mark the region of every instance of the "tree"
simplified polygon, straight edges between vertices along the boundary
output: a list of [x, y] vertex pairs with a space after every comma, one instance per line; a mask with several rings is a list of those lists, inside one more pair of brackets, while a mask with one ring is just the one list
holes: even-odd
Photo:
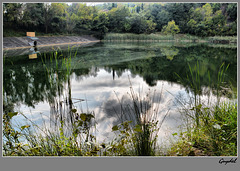
[[146, 20], [147, 24], [147, 27], [145, 32], [147, 33], [151, 33], [155, 32], [156, 24], [157, 23], [155, 23], [151, 20]]
[[117, 3], [112, 3], [112, 8], [117, 8]]
[[136, 33], [138, 34], [143, 33], [145, 32], [147, 27], [147, 23], [143, 15], [141, 14], [136, 13], [130, 18], [131, 22], [131, 32]]
[[227, 8], [228, 20], [232, 22], [236, 21], [237, 19], [237, 3], [230, 3]]
[[4, 27], [11, 27], [15, 26], [15, 27], [19, 25], [20, 21], [22, 20], [23, 14], [22, 15], [23, 8], [23, 4], [21, 3], [3, 3], [3, 17]]
[[179, 33], [180, 31], [179, 27], [176, 25], [174, 20], [173, 20], [169, 22], [168, 21], [168, 25], [164, 26], [162, 30], [163, 33], [166, 34], [172, 34], [173, 35]]
[[192, 34], [196, 34], [197, 22], [193, 19], [191, 19], [187, 24], [188, 29], [188, 33]]
[[51, 9], [53, 13], [53, 18], [52, 16], [51, 24], [52, 32], [64, 32], [66, 31], [65, 27], [66, 29], [66, 5], [62, 3], [52, 3], [51, 5]]
[[107, 14], [104, 12], [99, 12], [98, 16], [95, 17], [93, 22], [93, 26], [92, 30], [97, 32], [99, 33], [99, 37], [101, 40], [104, 36], [106, 32], [107, 34], [108, 30], [107, 26], [109, 21]]
[[131, 30], [130, 30], [131, 32], [139, 34], [144, 33], [151, 33], [155, 31], [156, 23], [155, 23], [151, 20], [147, 20], [143, 14], [144, 13], [136, 13], [130, 18], [131, 26]]
[[141, 9], [143, 12], [144, 8], [144, 3], [142, 3], [141, 5]]
[[128, 21], [127, 22], [127, 17], [131, 15], [130, 14], [129, 10], [125, 7], [121, 7], [117, 8], [114, 8], [110, 11], [108, 13], [109, 23], [108, 25], [109, 31], [116, 32], [124, 32], [125, 30], [125, 26]]
[[189, 21], [190, 17], [191, 8], [195, 6], [195, 4], [191, 3], [168, 3], [170, 4], [166, 4], [165, 10], [169, 13], [169, 21], [174, 20], [179, 27], [182, 33], [186, 32], [187, 28], [186, 27], [186, 23]]
[[136, 12], [139, 13], [141, 8], [140, 8], [139, 4], [137, 7], [136, 5]]
[[66, 21], [66, 29], [68, 33], [72, 33], [75, 27], [76, 27], [76, 22], [77, 24], [78, 19], [77, 15], [74, 13], [70, 16], [69, 12], [68, 14], [67, 12]]
[[170, 19], [170, 17], [169, 12], [168, 12], [165, 10], [160, 10], [162, 11], [158, 13], [155, 19], [156, 24], [157, 24], [156, 28], [160, 31], [161, 31], [164, 25], [167, 25]]
[[93, 6], [88, 6], [85, 4], [78, 4], [77, 8], [77, 12], [76, 14], [78, 17], [78, 21], [76, 25], [77, 30], [91, 30], [93, 25], [93, 20], [97, 15], [97, 9]]
[[211, 5], [208, 3], [207, 3], [202, 7], [201, 11], [204, 15], [204, 20], [206, 20], [210, 17], [211, 17], [213, 13]]
[[221, 4], [219, 3], [213, 3], [211, 4], [213, 12], [214, 13], [219, 10], [221, 9]]
[[[9, 33], [5, 30], [12, 29], [10, 30], [16, 29], [21, 32], [30, 30], [48, 33], [50, 32], [67, 33], [82, 33], [87, 34], [94, 30], [99, 30], [101, 35], [106, 32], [111, 32], [122, 33], [126, 32], [139, 33], [151, 33], [157, 31], [162, 31], [166, 33], [177, 34], [179, 29], [182, 34], [187, 33], [194, 34], [198, 36], [229, 35], [237, 35], [237, 3], [165, 3], [151, 3], [147, 4], [143, 3], [133, 3], [106, 3], [95, 6], [88, 6], [83, 3], [72, 3], [71, 5], [67, 5], [67, 3], [3, 3], [3, 19], [4, 35]], [[173, 24], [172, 21], [175, 21], [175, 31], [170, 29], [168, 25], [169, 22]], [[101, 12], [107, 12], [103, 15]]]
[[48, 33], [48, 29], [51, 25], [51, 21], [53, 16], [53, 12], [51, 6], [52, 5], [48, 3], [44, 3], [43, 12], [44, 17], [43, 17], [45, 29], [45, 33]]
[[44, 4], [42, 3], [28, 3], [25, 5], [25, 9], [23, 15], [23, 19], [22, 21], [25, 27], [26, 28], [36, 30], [42, 30], [44, 27], [44, 17], [43, 19]]
[[[212, 25], [213, 27], [213, 20], [212, 22], [213, 15], [213, 11], [211, 5], [208, 3], [207, 3], [201, 7], [195, 9], [192, 14], [191, 17], [190, 21], [188, 21], [188, 30], [190, 26], [191, 27], [196, 31], [194, 31], [195, 33], [196, 35], [206, 37], [204, 36], [209, 36], [213, 34]], [[192, 32], [194, 32], [193, 31], [189, 31]]]
[[224, 28], [226, 24], [226, 19], [224, 15], [223, 15], [221, 10], [217, 10], [212, 19], [212, 25], [211, 30], [212, 28], [212, 34], [215, 35], [222, 35], [224, 30]]

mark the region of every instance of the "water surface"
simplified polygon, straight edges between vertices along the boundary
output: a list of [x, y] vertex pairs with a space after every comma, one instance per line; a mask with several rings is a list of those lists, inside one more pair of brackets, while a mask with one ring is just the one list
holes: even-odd
[[[35, 59], [30, 59], [29, 55], [15, 56], [9, 56], [3, 59], [3, 64], [4, 112], [13, 111], [21, 112], [38, 124], [42, 124], [44, 118], [49, 128], [54, 129], [54, 122], [60, 118], [65, 120], [70, 123], [73, 118], [69, 114], [70, 110], [75, 108], [80, 112], [89, 112], [94, 113], [97, 124], [97, 128], [94, 133], [99, 141], [110, 140], [114, 134], [111, 132], [112, 126], [119, 123], [121, 110], [120, 104], [126, 105], [131, 104], [130, 87], [137, 93], [144, 97], [147, 93], [151, 93], [155, 91], [155, 95], [161, 97], [160, 104], [157, 100], [151, 105], [159, 105], [159, 119], [160, 121], [169, 110], [168, 116], [161, 128], [160, 137], [163, 142], [165, 137], [172, 134], [181, 123], [181, 116], [178, 110], [179, 106], [176, 102], [176, 98], [183, 98], [187, 99], [193, 92], [189, 83], [181, 80], [189, 73], [189, 67], [194, 68], [198, 63], [201, 82], [200, 87], [204, 90], [211, 85], [214, 90], [217, 86], [219, 69], [222, 64], [229, 65], [229, 67], [225, 74], [225, 81], [224, 88], [233, 90], [232, 94], [227, 94], [226, 98], [234, 98], [236, 94], [237, 80], [237, 47], [231, 46], [219, 46], [200, 44], [152, 43], [145, 43], [98, 43], [92, 46], [73, 48], [70, 50], [58, 50], [58, 58], [52, 57], [55, 52], [41, 53], [36, 55]], [[23, 117], [19, 116], [14, 118], [20, 125], [23, 124]], [[206, 94], [202, 91], [201, 97], [207, 99]], [[217, 94], [212, 91], [213, 100]]]

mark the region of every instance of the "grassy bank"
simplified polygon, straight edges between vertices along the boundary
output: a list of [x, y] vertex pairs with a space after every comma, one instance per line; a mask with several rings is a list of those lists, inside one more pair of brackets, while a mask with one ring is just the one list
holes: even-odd
[[126, 33], [122, 34], [116, 33], [110, 33], [106, 34], [103, 40], [104, 41], [123, 41], [128, 42], [132, 41], [137, 42], [173, 42], [171, 41], [178, 42], [200, 42], [205, 43], [203, 42], [228, 44], [231, 43], [237, 43], [237, 37], [229, 37], [231, 36], [221, 37], [217, 36], [213, 37], [199, 37], [191, 35], [185, 34], [167, 35], [158, 33], [154, 34], [138, 34]]
[[[173, 134], [173, 141], [171, 148], [169, 148], [167, 155], [172, 156], [237, 156], [237, 103], [223, 103], [217, 106], [210, 108], [206, 106], [199, 109], [201, 113], [200, 119], [199, 126], [197, 126], [193, 123], [186, 125], [183, 131], [178, 132]], [[178, 139], [175, 142], [174, 139]]]
[[105, 35], [104, 40], [105, 41], [149, 41], [156, 42], [161, 41], [165, 42], [172, 41], [191, 41], [195, 40], [195, 38], [194, 36], [186, 35], [173, 35], [155, 34], [140, 34], [126, 33], [122, 34], [116, 33], [109, 33]]
[[219, 36], [214, 36], [216, 37], [209, 37], [208, 40], [209, 42], [213, 43], [228, 44], [237, 44], [237, 36], [227, 36], [223, 37]]

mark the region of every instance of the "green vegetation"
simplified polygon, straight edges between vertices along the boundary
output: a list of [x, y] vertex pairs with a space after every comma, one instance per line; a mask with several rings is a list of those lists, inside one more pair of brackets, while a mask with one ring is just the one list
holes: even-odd
[[107, 33], [104, 38], [103, 41], [111, 41], [130, 42], [173, 42], [171, 41], [178, 42], [192, 42], [211, 43], [215, 46], [218, 44], [233, 44], [234, 47], [236, 43], [237, 45], [237, 37], [233, 36], [223, 36], [205, 37], [201, 37], [185, 34], [167, 34], [159, 33], [143, 34], [123, 33]]
[[[198, 62], [193, 69], [189, 66], [190, 73], [185, 80], [182, 79], [183, 82], [188, 81], [191, 83], [189, 88], [193, 89], [193, 96], [190, 95], [190, 102], [188, 106], [182, 104], [183, 99], [178, 99], [178, 101], [183, 107], [181, 112], [184, 117], [186, 122], [185, 127], [183, 126], [184, 131], [182, 131], [179, 133], [174, 133], [173, 136], [178, 136], [177, 140], [172, 146], [169, 150], [168, 155], [188, 156], [206, 156], [204, 155], [213, 156], [236, 156], [237, 154], [237, 103], [231, 102], [221, 102], [221, 94], [224, 92], [220, 89], [223, 86], [224, 82], [225, 73], [229, 66], [222, 64], [219, 70], [218, 75], [218, 81], [216, 89], [217, 94], [217, 98], [216, 103], [212, 104], [210, 101], [210, 91], [207, 92], [208, 98], [207, 102], [205, 102], [201, 99], [202, 89], [200, 86], [201, 79], [199, 73], [199, 67]], [[211, 77], [209, 74], [209, 86], [213, 85], [211, 82]]]
[[173, 136], [178, 137], [176, 141], [172, 144], [172, 146], [169, 150], [167, 155], [172, 156], [233, 156], [237, 156], [237, 103], [223, 103], [217, 106], [210, 108], [206, 106], [204, 107], [200, 105], [195, 108], [201, 113], [198, 129], [195, 128], [194, 123], [191, 124], [191, 118], [189, 117], [187, 128], [179, 133], [174, 133]]
[[222, 43], [224, 44], [235, 43], [236, 45], [237, 41], [237, 37], [233, 36], [227, 36], [223, 37], [219, 36], [215, 36], [213, 37], [209, 37], [208, 40], [213, 43]]
[[116, 33], [108, 33], [104, 38], [105, 41], [152, 41], [169, 40], [174, 40], [174, 37], [171, 35], [154, 34], [138, 34], [126, 33], [122, 34]]
[[[78, 114], [77, 110], [73, 108], [72, 112], [78, 117], [74, 122], [70, 128], [64, 122], [60, 122], [58, 129], [54, 131], [45, 127], [40, 127], [29, 120], [30, 124], [22, 125], [16, 130], [18, 128], [13, 128], [11, 122], [12, 117], [19, 115], [17, 112], [13, 113], [12, 112], [3, 115], [3, 155], [6, 156], [133, 156], [160, 155], [165, 152], [159, 150], [159, 146], [157, 143], [157, 135], [163, 121], [160, 123], [153, 118], [144, 119], [140, 124], [132, 125], [133, 121], [125, 121], [118, 125], [112, 126], [112, 131], [116, 133], [117, 137], [113, 141], [109, 142], [98, 143], [97, 139], [94, 135], [90, 134], [90, 129], [95, 126], [90, 124], [93, 119], [94, 121], [94, 115], [90, 113], [88, 114], [84, 113]], [[179, 133], [174, 133], [173, 136], [178, 138], [171, 146], [166, 155], [173, 156], [231, 156], [237, 156], [237, 104], [231, 103], [222, 103], [222, 104], [211, 109], [207, 107], [198, 106], [198, 109], [201, 113], [201, 122], [197, 129], [195, 129], [194, 123], [189, 122], [187, 126], [187, 131], [183, 131]]]
[[[91, 119], [95, 117], [91, 114], [81, 113], [79, 119], [74, 122], [72, 127], [70, 128], [65, 125], [63, 121], [61, 121], [57, 131], [53, 131], [44, 127], [41, 128], [25, 116], [26, 115], [20, 114], [27, 118], [30, 124], [21, 126], [18, 132], [12, 128], [11, 121], [12, 117], [18, 114], [17, 112], [15, 113], [9, 113], [3, 115], [4, 122], [3, 123], [3, 134], [4, 138], [3, 151], [3, 156], [82, 156], [86, 156], [91, 155], [92, 149], [84, 142], [88, 142], [88, 138], [93, 136], [89, 134], [90, 126]], [[71, 132], [70, 136], [66, 134], [66, 129]], [[75, 108], [73, 112], [78, 115]]]
[[[112, 144], [116, 147], [118, 155], [123, 155], [146, 156], [155, 156], [157, 153], [158, 144], [157, 143], [158, 133], [164, 121], [168, 114], [168, 112], [164, 115], [162, 120], [159, 122], [158, 118], [159, 108], [161, 101], [162, 95], [161, 91], [160, 97], [156, 97], [155, 91], [147, 93], [145, 97], [141, 97], [140, 92], [139, 94], [135, 93], [131, 86], [129, 95], [131, 99], [131, 103], [125, 106], [120, 100], [119, 102], [121, 105], [121, 116], [118, 118], [121, 118], [121, 124], [112, 126], [112, 130], [116, 133], [118, 130], [118, 135], [120, 138], [120, 142], [113, 142]], [[155, 102], [158, 105], [154, 105]]]
[[178, 26], [176, 25], [174, 20], [173, 20], [169, 22], [168, 21], [168, 25], [164, 26], [162, 30], [164, 34], [168, 34], [175, 35], [175, 34], [180, 32], [180, 30]]
[[190, 35], [176, 34], [176, 35], [156, 33], [146, 34], [142, 34], [124, 33], [107, 33], [103, 41], [121, 41], [125, 42], [132, 41], [137, 41], [158, 42], [169, 42], [173, 41], [182, 42], [208, 42], [207, 38], [204, 39], [202, 38]]
[[45, 34], [49, 34], [54, 35], [58, 34], [63, 35], [74, 34], [81, 35], [86, 34], [93, 35], [101, 39], [103, 38], [106, 33], [123, 33], [148, 34], [158, 32], [169, 34], [174, 34], [178, 33], [183, 34], [191, 34], [199, 37], [222, 36], [237, 36], [237, 3], [159, 3], [106, 3], [89, 6], [83, 3], [73, 3], [69, 5], [66, 3], [3, 3], [3, 36], [23, 36], [26, 31], [35, 31], [37, 36]]

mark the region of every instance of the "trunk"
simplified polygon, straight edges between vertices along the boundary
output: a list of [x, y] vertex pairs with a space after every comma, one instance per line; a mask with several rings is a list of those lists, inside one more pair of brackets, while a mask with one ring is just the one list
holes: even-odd
[[47, 35], [48, 31], [48, 27], [46, 23], [45, 28], [45, 32]]

